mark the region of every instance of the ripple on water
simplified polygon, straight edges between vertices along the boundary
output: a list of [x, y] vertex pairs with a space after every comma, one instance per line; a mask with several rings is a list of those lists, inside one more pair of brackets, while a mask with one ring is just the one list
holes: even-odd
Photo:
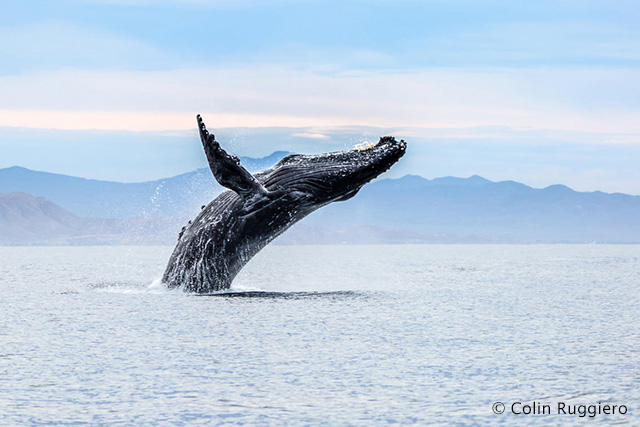
[[596, 417], [597, 422], [637, 424], [639, 403], [640, 331], [637, 326], [640, 309], [640, 246], [499, 246], [417, 246], [268, 247], [243, 269], [231, 290], [204, 296], [166, 289], [156, 278], [162, 273], [172, 247], [0, 248], [4, 274], [0, 292], [0, 407], [3, 425], [57, 424], [112, 424], [135, 425], [178, 424], [320, 425], [439, 424], [579, 424], [579, 418], [495, 416], [491, 411], [492, 402], [527, 402], [589, 404], [604, 402], [629, 405], [631, 416]]

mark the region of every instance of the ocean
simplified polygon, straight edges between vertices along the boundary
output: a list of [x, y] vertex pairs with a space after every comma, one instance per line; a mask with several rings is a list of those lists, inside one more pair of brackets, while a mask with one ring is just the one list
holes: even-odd
[[158, 284], [172, 247], [0, 247], [0, 425], [216, 425], [220, 424], [275, 425], [515, 425], [582, 425], [589, 420], [630, 425], [640, 424], [640, 245], [479, 245], [268, 246], [251, 261], [235, 280], [231, 295], [203, 296], [165, 289]]

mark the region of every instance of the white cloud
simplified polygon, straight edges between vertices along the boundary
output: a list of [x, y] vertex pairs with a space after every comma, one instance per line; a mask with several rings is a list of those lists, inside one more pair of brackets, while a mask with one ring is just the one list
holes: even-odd
[[330, 138], [329, 136], [324, 134], [318, 133], [303, 132], [301, 133], [295, 133], [291, 135], [294, 137], [303, 138], [314, 139], [325, 140]]
[[505, 126], [513, 128], [547, 129], [636, 134], [640, 132], [640, 81], [637, 71], [611, 68], [581, 69], [490, 69], [474, 72], [457, 69], [432, 69], [400, 73], [382, 73], [360, 72], [321, 74], [278, 66], [261, 65], [249, 68], [209, 68], [146, 72], [100, 72], [76, 70], [61, 70], [0, 77], [0, 110], [4, 110], [0, 119], [1, 126], [31, 126], [25, 114], [32, 114], [34, 121], [49, 120], [51, 127], [150, 130], [160, 123], [162, 129], [184, 129], [192, 127], [192, 115], [198, 112], [217, 117], [221, 126], [283, 126], [368, 125], [382, 127], [440, 127]]

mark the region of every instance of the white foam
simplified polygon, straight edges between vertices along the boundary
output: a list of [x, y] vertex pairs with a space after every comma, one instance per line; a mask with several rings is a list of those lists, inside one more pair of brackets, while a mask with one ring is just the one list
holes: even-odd
[[267, 290], [261, 288], [239, 284], [240, 285], [232, 285], [231, 288], [224, 290], [224, 292], [230, 292], [228, 291], [235, 292], [262, 292]]
[[163, 282], [161, 277], [157, 277], [159, 278], [154, 279], [151, 283], [147, 288], [149, 290], [167, 289]]

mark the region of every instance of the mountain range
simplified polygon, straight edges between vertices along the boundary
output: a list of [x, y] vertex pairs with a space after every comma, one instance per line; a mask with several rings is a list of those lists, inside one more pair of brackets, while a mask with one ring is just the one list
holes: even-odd
[[[419, 176], [408, 175], [399, 179], [381, 179], [367, 185], [352, 200], [332, 204], [307, 217], [277, 240], [284, 244], [319, 243], [583, 243], [597, 242], [640, 243], [640, 196], [594, 192], [577, 192], [561, 184], [537, 189], [513, 181], [493, 182], [478, 176], [466, 178], [445, 177], [430, 180]], [[12, 167], [0, 170], [0, 196], [0, 244], [172, 244], [181, 226], [222, 190], [207, 168], [161, 180], [139, 183], [124, 183], [99, 181]], [[242, 158], [242, 163], [252, 172], [272, 165], [288, 153], [277, 152], [262, 159]]]

